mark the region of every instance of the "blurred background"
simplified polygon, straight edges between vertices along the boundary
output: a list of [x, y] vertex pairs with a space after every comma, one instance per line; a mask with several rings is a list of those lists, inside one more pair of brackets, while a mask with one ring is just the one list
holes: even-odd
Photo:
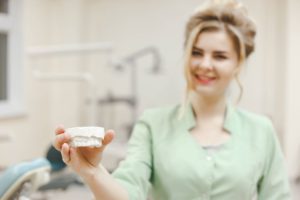
[[[4, 168], [22, 161], [44, 156], [52, 142], [55, 127], [62, 123], [65, 127], [94, 125], [116, 130], [117, 137], [112, 146], [106, 153], [105, 164], [112, 170], [125, 155], [126, 145], [132, 125], [145, 108], [181, 103], [183, 97], [185, 84], [182, 63], [184, 32], [185, 23], [192, 12], [203, 1], [199, 0], [154, 0], [150, 1], [142, 0], [0, 0], [0, 167]], [[300, 51], [299, 0], [241, 0], [257, 24], [256, 50], [245, 65], [242, 77], [244, 92], [240, 105], [251, 111], [269, 116], [273, 121], [284, 152], [290, 181], [295, 184], [300, 174], [300, 102], [299, 84], [300, 60], [298, 55]], [[237, 98], [237, 89], [233, 84], [230, 94], [233, 100]]]

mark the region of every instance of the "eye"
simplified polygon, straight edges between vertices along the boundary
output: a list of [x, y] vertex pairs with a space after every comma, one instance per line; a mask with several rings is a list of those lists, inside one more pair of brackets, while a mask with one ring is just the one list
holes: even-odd
[[192, 56], [202, 56], [202, 52], [195, 50], [192, 51]]
[[215, 55], [214, 57], [218, 60], [223, 60], [227, 59], [227, 56], [223, 55]]

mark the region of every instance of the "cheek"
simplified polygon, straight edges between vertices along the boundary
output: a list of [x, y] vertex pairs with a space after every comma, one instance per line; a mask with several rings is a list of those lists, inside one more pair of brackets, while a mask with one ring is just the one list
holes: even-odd
[[227, 70], [229, 71], [224, 71], [223, 74], [223, 79], [226, 79], [226, 81], [229, 81], [234, 78], [234, 71], [232, 70]]
[[195, 69], [199, 66], [200, 62], [199, 60], [195, 59], [191, 59], [190, 64], [190, 68], [194, 70]]
[[236, 63], [234, 62], [227, 62], [229, 63], [224, 63], [224, 66], [222, 67], [223, 71], [222, 69], [223, 78], [224, 77], [227, 79], [233, 79], [235, 75], [235, 73], [236, 75], [238, 71], [238, 67]]

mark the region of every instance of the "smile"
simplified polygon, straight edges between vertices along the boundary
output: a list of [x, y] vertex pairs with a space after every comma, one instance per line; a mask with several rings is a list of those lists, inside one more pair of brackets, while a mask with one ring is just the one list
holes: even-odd
[[199, 75], [195, 74], [194, 76], [198, 84], [199, 83], [204, 85], [208, 85], [213, 83], [216, 79], [216, 77], [211, 76]]

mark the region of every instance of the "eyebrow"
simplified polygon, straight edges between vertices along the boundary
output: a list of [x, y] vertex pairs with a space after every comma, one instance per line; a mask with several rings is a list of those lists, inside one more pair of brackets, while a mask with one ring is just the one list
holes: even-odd
[[[226, 51], [214, 51], [214, 53], [219, 54], [228, 54], [228, 52]], [[195, 46], [194, 45], [193, 50], [202, 51], [204, 50], [200, 48], [199, 48]]]
[[213, 53], [220, 54], [228, 54], [228, 52], [226, 51], [216, 51]]
[[203, 50], [195, 46], [193, 46], [193, 50], [203, 51]]

